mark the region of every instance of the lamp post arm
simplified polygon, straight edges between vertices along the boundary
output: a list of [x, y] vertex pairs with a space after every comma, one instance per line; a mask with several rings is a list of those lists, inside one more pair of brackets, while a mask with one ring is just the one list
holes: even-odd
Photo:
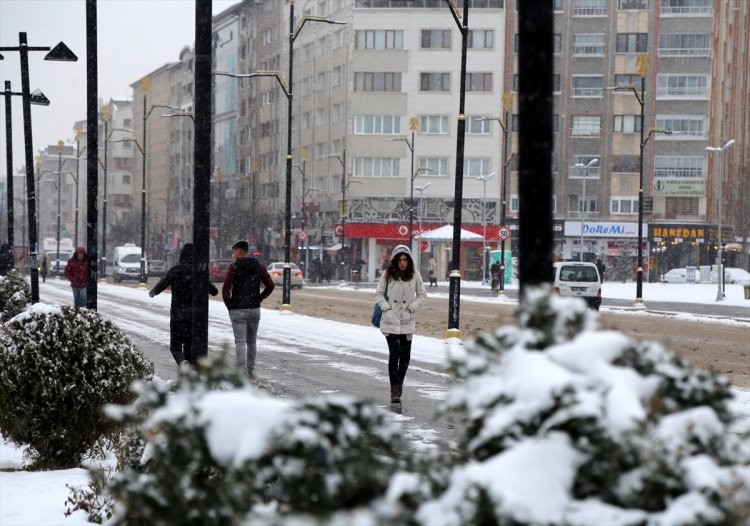
[[335, 25], [345, 25], [347, 22], [331, 19], [325, 17], [312, 15], [304, 15], [299, 21], [296, 28], [292, 32], [290, 35], [290, 42], [293, 43], [296, 39], [304, 26], [308, 22], [318, 22], [330, 24]]

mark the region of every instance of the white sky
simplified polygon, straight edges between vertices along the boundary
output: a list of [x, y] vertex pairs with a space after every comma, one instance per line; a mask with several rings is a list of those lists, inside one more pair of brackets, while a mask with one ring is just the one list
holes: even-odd
[[[40, 89], [52, 103], [47, 107], [31, 105], [34, 156], [39, 150], [60, 140], [73, 141], [73, 123], [86, 118], [86, 17], [85, 0], [0, 0], [0, 47], [18, 47], [20, 32], [26, 32], [29, 46], [52, 48], [62, 40], [78, 57], [78, 63], [43, 61], [46, 52], [29, 52], [30, 90]], [[182, 47], [193, 45], [195, 30], [195, 0], [98, 0], [98, 93], [100, 99], [132, 95], [129, 84], [167, 63], [177, 61]], [[25, 165], [21, 100], [15, 95], [12, 102], [14, 172]], [[5, 81], [10, 81], [12, 91], [21, 92], [19, 52], [14, 51], [0, 52], [5, 57], [0, 63], [0, 90], [4, 90]], [[0, 122], [0, 173], [4, 182], [6, 171], [5, 112], [3, 104]], [[236, 4], [240, 0], [213, 0], [213, 15], [217, 14]]]
[[[41, 472], [6, 471], [2, 469], [20, 469], [23, 465], [22, 450], [4, 442], [0, 439], [0, 524], [18, 526], [32, 524], [89, 524], [81, 511], [64, 520], [65, 500], [70, 492], [65, 486], [86, 486], [87, 473], [82, 469]], [[366, 352], [378, 352], [387, 357], [387, 349], [375, 328], [364, 325], [355, 325], [264, 309], [259, 334], [259, 344], [267, 348], [263, 338], [270, 334], [289, 342], [289, 349], [274, 346], [273, 352], [294, 352], [295, 345], [301, 345], [330, 361], [341, 361], [341, 355], [353, 346]], [[159, 304], [164, 310], [164, 316], [143, 309], [143, 314], [153, 322], [153, 328], [124, 324], [114, 320], [124, 330], [138, 330], [142, 336], [163, 342], [168, 340], [168, 318], [170, 294], [162, 294], [152, 299], [148, 298], [146, 290], [101, 284], [99, 289], [117, 293], [121, 299], [119, 306], [123, 319], [128, 315], [121, 309], [138, 310], [141, 301]], [[716, 284], [659, 284], [645, 283], [643, 289], [644, 299], [714, 304], [716, 292]], [[412, 367], [419, 367], [421, 363], [445, 363], [447, 347], [442, 340], [416, 335], [412, 357]], [[233, 338], [225, 308], [220, 302], [210, 301], [210, 341], [217, 346]], [[64, 298], [63, 303], [69, 303], [70, 293], [67, 282], [51, 280], [41, 285], [42, 301], [51, 302], [55, 297]], [[636, 284], [604, 282], [603, 293], [606, 298], [633, 298]], [[736, 390], [737, 398], [733, 406], [742, 416], [742, 430], [750, 429], [750, 392]], [[743, 299], [742, 285], [727, 285], [727, 304], [747, 307], [750, 319], [750, 301]], [[502, 300], [474, 295], [479, 282], [463, 282], [462, 301], [476, 301], [497, 302]], [[233, 426], [216, 425], [215, 435], [225, 437], [236, 431]], [[523, 481], [535, 482], [534, 474], [525, 463], [525, 469], [518, 469], [519, 475], [523, 472]], [[686, 323], [708, 322], [698, 316], [681, 314]], [[710, 330], [718, 330], [716, 323], [743, 323], [729, 320], [711, 320]], [[502, 462], [521, 461], [517, 457], [505, 458]], [[472, 476], [488, 476], [489, 471], [481, 471]], [[448, 296], [430, 292], [430, 297]], [[354, 374], [369, 374], [365, 371], [350, 371]], [[385, 375], [383, 370], [368, 373]], [[546, 455], [535, 455], [543, 459], [551, 458]], [[443, 397], [445, 389], [436, 389]], [[634, 311], [633, 315], [650, 315]], [[363, 313], [363, 318], [369, 318], [369, 313]], [[330, 334], [336, 334], [338, 339], [332, 339]], [[236, 417], [232, 422], [246, 419]], [[550, 466], [545, 464], [545, 475]]]

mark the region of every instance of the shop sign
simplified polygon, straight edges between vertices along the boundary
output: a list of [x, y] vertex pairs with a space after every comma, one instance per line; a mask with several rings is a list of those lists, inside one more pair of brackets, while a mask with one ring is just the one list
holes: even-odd
[[654, 196], [673, 196], [704, 197], [706, 194], [706, 182], [704, 179], [690, 178], [681, 179], [673, 178], [655, 178], [653, 186], [653, 192]]
[[[637, 223], [625, 222], [593, 222], [569, 220], [565, 222], [565, 236], [581, 236], [581, 226], [583, 226], [583, 235], [590, 237], [625, 238], [634, 238], [638, 237], [638, 227]], [[645, 234], [648, 230], [648, 225], [644, 223], [642, 231]]]

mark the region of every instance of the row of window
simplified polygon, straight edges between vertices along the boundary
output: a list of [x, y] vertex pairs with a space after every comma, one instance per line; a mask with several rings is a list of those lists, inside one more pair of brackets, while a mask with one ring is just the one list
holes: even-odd
[[[710, 79], [708, 74], [686, 74], [665, 73], [656, 75], [656, 99], [676, 98], [685, 99], [708, 99], [710, 91]], [[355, 72], [354, 77], [354, 92], [402, 92], [402, 73], [392, 72]], [[602, 98], [607, 88], [604, 75], [572, 75], [571, 80], [571, 96], [581, 98]], [[419, 92], [451, 92], [452, 72], [420, 72], [419, 77]], [[493, 72], [466, 72], [466, 92], [491, 92], [493, 88]], [[615, 87], [631, 87], [639, 91], [642, 79], [634, 75], [615, 75]], [[553, 79], [553, 93], [561, 93], [560, 74], [554, 74]], [[515, 74], [512, 79], [514, 92], [518, 91], [519, 76]], [[300, 92], [303, 96], [309, 94], [309, 88], [303, 81]]]
[[[355, 31], [355, 48], [361, 50], [365, 49], [380, 50], [404, 50], [404, 30], [387, 30], [369, 29]], [[452, 31], [448, 29], [421, 29], [419, 42], [421, 49], [433, 49], [450, 50], [452, 46]], [[467, 45], [468, 49], [494, 49], [494, 30], [488, 29], [473, 29], [468, 32]]]
[[[707, 117], [697, 115], [670, 115], [656, 114], [656, 128], [671, 130], [673, 138], [688, 136], [699, 138], [705, 138], [707, 131]], [[353, 115], [353, 135], [402, 135], [401, 115]], [[448, 135], [450, 131], [450, 120], [448, 115], [421, 115], [419, 119], [419, 133], [429, 135]], [[571, 135], [599, 136], [601, 132], [601, 116], [575, 115], [572, 118]], [[613, 116], [612, 131], [616, 133], [641, 133], [641, 115], [618, 115]], [[468, 115], [466, 119], [466, 134], [490, 135], [493, 117], [478, 115]], [[518, 131], [518, 114], [512, 114], [509, 131]], [[559, 119], [556, 114], [553, 120], [555, 133], [559, 131]], [[316, 123], [325, 124], [325, 116], [321, 115]], [[310, 127], [308, 122], [305, 127]]]

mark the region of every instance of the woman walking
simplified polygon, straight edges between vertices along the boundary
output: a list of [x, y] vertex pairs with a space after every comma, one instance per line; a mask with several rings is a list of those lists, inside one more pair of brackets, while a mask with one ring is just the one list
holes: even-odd
[[381, 276], [376, 289], [375, 299], [383, 311], [380, 328], [386, 339], [389, 350], [389, 359], [388, 368], [390, 383], [391, 403], [400, 403], [404, 379], [409, 365], [412, 340], [415, 329], [415, 312], [423, 303], [426, 294], [420, 273], [416, 271], [410, 249], [404, 245], [398, 245], [392, 252], [390, 262]]

